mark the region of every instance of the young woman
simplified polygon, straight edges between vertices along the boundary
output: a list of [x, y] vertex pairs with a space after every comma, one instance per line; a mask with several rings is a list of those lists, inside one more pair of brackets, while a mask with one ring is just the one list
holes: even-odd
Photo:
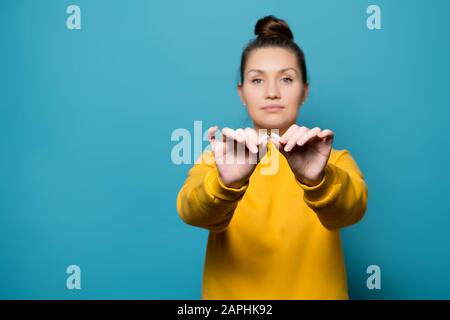
[[[368, 191], [363, 175], [347, 149], [339, 150], [332, 148], [334, 133], [330, 129], [310, 128], [295, 124], [299, 108], [308, 97], [309, 86], [304, 54], [294, 41], [292, 32], [286, 22], [273, 16], [266, 16], [257, 22], [255, 28], [256, 38], [250, 41], [242, 53], [238, 93], [254, 124], [253, 128], [238, 129], [222, 128], [219, 140], [215, 138], [218, 126], [208, 129], [211, 150], [205, 151], [190, 170], [188, 176], [177, 197], [177, 211], [182, 220], [188, 224], [210, 230], [203, 274], [202, 299], [348, 299], [347, 282], [339, 229], [354, 224], [362, 218], [367, 207]], [[275, 171], [269, 174], [264, 173], [264, 163], [270, 163], [275, 156], [279, 161]], [[278, 131], [280, 140], [263, 132]], [[241, 161], [223, 162], [224, 156], [237, 160], [241, 154]], [[260, 161], [249, 161], [258, 153]], [[244, 154], [236, 152], [239, 147], [245, 149]]]

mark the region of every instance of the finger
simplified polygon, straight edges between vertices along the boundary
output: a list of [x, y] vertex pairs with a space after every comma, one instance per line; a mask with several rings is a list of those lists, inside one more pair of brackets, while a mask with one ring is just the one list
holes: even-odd
[[262, 135], [260, 137], [256, 131], [254, 131], [254, 137], [256, 140], [256, 146], [258, 150], [258, 162], [263, 158], [267, 151], [268, 139], [269, 138], [266, 132]]
[[258, 138], [255, 130], [251, 128], [246, 128], [244, 131], [246, 138], [246, 143], [249, 150], [253, 153], [257, 153], [258, 151], [257, 142], [257, 138]]
[[231, 141], [236, 141], [236, 134], [234, 130], [227, 127], [226, 127], [222, 129], [221, 134], [221, 138], [222, 142]]
[[283, 144], [287, 143], [287, 142], [292, 134], [296, 131], [299, 126], [296, 124], [292, 124], [285, 133], [281, 136], [280, 141]]
[[309, 129], [305, 127], [299, 127], [290, 137], [287, 142], [284, 148], [285, 153], [286, 152], [290, 152], [297, 143], [297, 142], [303, 135], [307, 133]]
[[216, 125], [217, 126], [210, 127], [207, 132], [207, 134], [208, 140], [211, 145], [211, 147], [213, 146], [216, 140], [216, 138], [215, 136], [218, 130], [218, 126]]
[[329, 129], [324, 129], [326, 130], [321, 131], [318, 135], [319, 138], [332, 137], [334, 136], [334, 132]]
[[308, 142], [309, 141], [314, 137], [318, 135], [321, 131], [322, 130], [318, 127], [314, 127], [314, 128], [310, 130], [301, 137], [297, 142], [298, 145], [301, 146]]
[[269, 138], [267, 137], [269, 137], [267, 133], [265, 133], [260, 137], [258, 138], [257, 143], [259, 145], [265, 140]]
[[214, 138], [213, 140], [213, 144], [211, 144], [211, 149], [216, 161], [216, 163], [223, 163], [224, 148], [224, 144], [222, 143], [218, 143], [217, 139]]
[[238, 139], [236, 139], [240, 146], [245, 147], [242, 149], [238, 149], [241, 150], [245, 153], [246, 148], [248, 148], [250, 150], [251, 147], [249, 147], [244, 129], [240, 128], [239, 128], [235, 130], [237, 138]]
[[246, 138], [245, 137], [244, 130], [241, 128], [239, 128], [235, 130], [236, 136], [236, 140], [238, 143], [242, 143], [245, 142]]
[[268, 137], [266, 134], [266, 137], [261, 139], [260, 140], [258, 144], [258, 163], [264, 157], [267, 152], [268, 144]]

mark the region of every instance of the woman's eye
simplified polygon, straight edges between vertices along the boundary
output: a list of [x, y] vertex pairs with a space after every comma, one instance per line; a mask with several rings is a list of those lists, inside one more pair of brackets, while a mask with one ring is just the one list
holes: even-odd
[[[255, 81], [262, 81], [262, 79], [254, 79], [253, 78], [252, 83], [255, 83]], [[256, 84], [259, 84], [261, 82], [256, 82]]]
[[282, 79], [284, 80], [282, 81], [288, 82], [286, 83], [291, 83], [292, 81], [292, 79], [287, 77], [286, 77]]

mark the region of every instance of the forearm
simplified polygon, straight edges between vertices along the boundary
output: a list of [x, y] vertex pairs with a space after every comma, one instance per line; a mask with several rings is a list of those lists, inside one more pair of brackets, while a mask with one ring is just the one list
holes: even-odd
[[297, 180], [298, 184], [303, 188], [304, 194], [304, 200], [316, 213], [321, 222], [326, 228], [331, 229], [342, 228], [353, 224], [359, 221], [363, 216], [367, 208], [368, 189], [361, 173], [357, 170], [353, 170], [333, 164], [329, 163], [325, 168], [323, 178], [318, 185], [310, 186], [304, 184]]
[[248, 182], [239, 188], [228, 187], [224, 185], [220, 179], [216, 167], [201, 173], [197, 172], [190, 175], [178, 195], [177, 200], [177, 210], [182, 220], [186, 223], [195, 226], [205, 228], [212, 231], [220, 231], [225, 229], [231, 220], [238, 202], [244, 194], [248, 186]]

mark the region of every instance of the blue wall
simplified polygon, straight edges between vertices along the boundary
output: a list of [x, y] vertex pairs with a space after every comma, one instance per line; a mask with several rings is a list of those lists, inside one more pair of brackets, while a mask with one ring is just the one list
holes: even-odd
[[[311, 95], [301, 111], [298, 123], [332, 129], [335, 133], [334, 148], [348, 148], [365, 175], [369, 190], [368, 210], [363, 221], [342, 231], [351, 298], [359, 299], [450, 298], [449, 203], [445, 200], [450, 192], [448, 171], [450, 102], [448, 91], [450, 67], [449, 22], [450, 2], [446, 0], [300, 1], [211, 1], [1, 0], [0, 12], [0, 298], [49, 299], [95, 298], [156, 299], [200, 299], [202, 271], [208, 231], [187, 226], [177, 217], [176, 196], [191, 165], [173, 165], [170, 155], [176, 142], [171, 141], [171, 133], [178, 128], [193, 130], [194, 120], [203, 120], [203, 131], [213, 125], [239, 127], [252, 125], [236, 93], [238, 64], [242, 48], [250, 40], [255, 22], [264, 15], [273, 14], [287, 21], [305, 52], [310, 73]], [[82, 290], [66, 289], [66, 266], [79, 264], [82, 274]], [[368, 30], [366, 8], [370, 4], [380, 5], [382, 14], [382, 30]], [[366, 268], [372, 264], [380, 265], [382, 273], [382, 290], [368, 290]], [[67, 30], [66, 9], [72, 3], [81, 7], [81, 30]]]

